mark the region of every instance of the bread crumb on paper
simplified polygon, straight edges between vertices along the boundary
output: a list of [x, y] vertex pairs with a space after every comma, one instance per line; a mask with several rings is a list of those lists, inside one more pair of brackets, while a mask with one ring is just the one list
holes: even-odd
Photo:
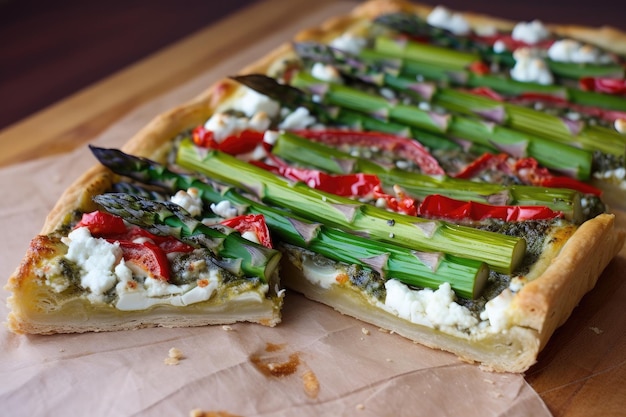
[[364, 335], [370, 335], [370, 331], [368, 329], [364, 328], [361, 329], [361, 330]]
[[591, 329], [595, 334], [599, 335], [599, 334], [603, 333], [603, 330], [599, 329], [601, 328], [595, 327], [590, 327], [590, 331]]
[[320, 390], [320, 386], [319, 381], [317, 377], [313, 371], [307, 370], [302, 376], [303, 385], [306, 395], [310, 398], [317, 398]]
[[168, 356], [163, 362], [167, 365], [178, 365], [180, 361], [183, 357], [182, 351], [181, 351], [177, 348], [173, 347], [169, 349]]
[[364, 404], [357, 404], [356, 407], [357, 410], [364, 410], [365, 408]]
[[227, 331], [232, 331], [234, 330], [231, 326], [227, 325], [223, 325], [222, 328], [222, 330]]

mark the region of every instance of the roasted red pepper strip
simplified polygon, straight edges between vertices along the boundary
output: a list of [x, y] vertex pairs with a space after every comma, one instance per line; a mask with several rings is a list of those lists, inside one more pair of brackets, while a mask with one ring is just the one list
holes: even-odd
[[232, 135], [228, 136], [219, 142], [216, 141], [213, 132], [204, 128], [203, 126], [198, 126], [192, 130], [192, 139], [197, 146], [218, 150], [233, 155], [238, 155], [251, 152], [259, 145], [263, 143], [264, 132], [247, 129]]
[[626, 94], [626, 79], [607, 78], [599, 77], [584, 77], [579, 80], [579, 84], [582, 90], [593, 91], [601, 93], [617, 95], [622, 95]]
[[271, 249], [273, 246], [269, 230], [266, 224], [264, 216], [262, 215], [248, 214], [250, 215], [243, 215], [224, 220], [220, 223], [234, 229], [242, 234], [245, 232], [252, 232], [257, 236], [258, 243]]
[[297, 130], [292, 132], [297, 135], [332, 146], [347, 145], [367, 147], [376, 147], [387, 151], [396, 153], [399, 157], [413, 161], [420, 169], [424, 173], [430, 175], [444, 175], [445, 173], [437, 161], [428, 151], [425, 147], [415, 140], [386, 133], [370, 131], [361, 131], [334, 129], [327, 129], [325, 130]]
[[553, 188], [566, 188], [575, 190], [585, 194], [591, 194], [597, 196], [602, 194], [601, 190], [588, 184], [570, 177], [553, 175], [547, 168], [541, 166], [534, 158], [528, 157], [526, 158], [521, 158], [515, 161], [513, 168], [519, 178], [526, 183], [532, 185]]
[[120, 234], [126, 233], [127, 227], [122, 218], [105, 212], [97, 211], [89, 213], [84, 213], [79, 223], [74, 227], [87, 227], [92, 235], [96, 235], [101, 236], [101, 235]]
[[[370, 197], [376, 199], [384, 199], [388, 209], [406, 214], [413, 215], [417, 213], [415, 202], [412, 198], [402, 195], [395, 197], [385, 193], [382, 189], [381, 181], [376, 175], [362, 173], [339, 175], [331, 175], [318, 170], [291, 167], [283, 163], [278, 166], [270, 165], [256, 161], [252, 161], [253, 164], [274, 173], [295, 181], [301, 181], [305, 183], [310, 187], [336, 195], [347, 197]], [[275, 161], [280, 163], [280, 159]]]
[[461, 171], [453, 177], [461, 179], [472, 179], [484, 171], [489, 169], [493, 169], [501, 171], [508, 171], [507, 161], [509, 160], [509, 155], [503, 153], [495, 155], [487, 153], [486, 152], [469, 164]]
[[490, 73], [491, 72], [489, 67], [485, 62], [481, 61], [475, 61], [469, 65], [468, 70], [475, 74], [480, 75], [485, 75]]
[[478, 87], [468, 90], [470, 93], [488, 98], [501, 102], [505, 102], [505, 98], [501, 95], [492, 89], [488, 87]]
[[546, 167], [541, 167], [535, 159], [530, 157], [515, 159], [506, 154], [501, 153], [496, 155], [485, 153], [468, 165], [461, 171], [455, 175], [455, 178], [466, 179], [471, 179], [477, 176], [484, 171], [489, 169], [498, 171], [517, 176], [524, 184], [538, 186], [553, 188], [566, 188], [575, 190], [585, 194], [601, 195], [601, 190], [588, 184], [569, 177], [553, 175]]
[[540, 220], [561, 217], [562, 213], [556, 212], [545, 206], [495, 206], [471, 201], [469, 202], [452, 199], [441, 195], [428, 195], [420, 205], [418, 211], [419, 215], [424, 217], [441, 218], [452, 220], [472, 220], [476, 221], [491, 218], [507, 221]]
[[142, 269], [152, 277], [160, 280], [169, 281], [170, 277], [170, 273], [169, 262], [164, 252], [156, 245], [150, 242], [137, 243], [126, 241], [119, 241], [119, 245], [122, 250], [124, 260]]

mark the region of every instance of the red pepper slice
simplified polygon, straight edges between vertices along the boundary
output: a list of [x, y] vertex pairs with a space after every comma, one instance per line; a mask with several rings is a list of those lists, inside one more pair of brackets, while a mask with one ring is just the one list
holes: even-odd
[[231, 155], [239, 155], [253, 151], [258, 145], [263, 144], [264, 132], [247, 129], [232, 135], [228, 136], [219, 142], [216, 141], [213, 131], [207, 130], [202, 126], [198, 126], [192, 130], [192, 138], [194, 143], [198, 146], [222, 151]]
[[124, 260], [128, 263], [131, 263], [135, 266], [140, 268], [152, 277], [159, 280], [168, 281], [170, 278], [169, 262], [164, 252], [156, 245], [150, 242], [139, 243], [135, 243], [127, 241], [119, 241], [119, 245], [122, 250]]
[[122, 218], [105, 212], [97, 211], [89, 213], [84, 213], [79, 223], [74, 227], [87, 227], [92, 235], [119, 234], [125, 233], [128, 230]]
[[255, 233], [259, 243], [269, 248], [273, 247], [271, 236], [263, 215], [248, 214], [235, 217], [222, 221], [221, 224], [234, 229], [242, 234], [245, 232], [251, 232]]
[[417, 141], [409, 138], [401, 137], [396, 135], [372, 131], [361, 131], [334, 129], [327, 129], [325, 130], [297, 130], [293, 132], [298, 135], [306, 138], [332, 146], [347, 145], [367, 147], [377, 147], [395, 153], [401, 157], [412, 161], [420, 168], [423, 173], [431, 175], [444, 175], [445, 173], [435, 158], [430, 154], [426, 148]]
[[566, 188], [575, 190], [580, 192], [584, 194], [591, 194], [596, 196], [600, 196], [603, 191], [593, 186], [569, 177], [561, 176], [553, 176], [551, 177], [542, 179], [537, 185], [545, 187], [554, 188]]
[[353, 196], [364, 197], [373, 192], [376, 187], [380, 187], [380, 180], [376, 175], [363, 173], [335, 175], [325, 173], [321, 171], [313, 169], [307, 169], [292, 167], [284, 163], [278, 166], [271, 165], [256, 161], [252, 161], [253, 164], [274, 173], [295, 181], [300, 181], [306, 183], [309, 187], [321, 190], [335, 195], [344, 196]]
[[536, 159], [530, 157], [515, 159], [504, 153], [496, 155], [485, 153], [468, 165], [461, 171], [455, 175], [455, 178], [466, 179], [471, 179], [477, 176], [482, 172], [489, 169], [493, 169], [502, 172], [515, 175], [525, 184], [553, 188], [566, 188], [575, 190], [585, 194], [589, 194], [600, 196], [602, 192], [601, 190], [588, 184], [570, 177], [553, 175], [547, 168], [540, 166]]
[[217, 149], [231, 155], [238, 155], [251, 152], [259, 145], [263, 144], [264, 132], [255, 131], [255, 130], [246, 129], [237, 134], [229, 136], [217, 145]]
[[477, 61], [473, 62], [469, 65], [468, 70], [475, 74], [480, 75], [485, 75], [490, 73], [491, 71], [489, 67], [485, 62], [481, 61]]
[[505, 101], [504, 97], [492, 89], [488, 87], [478, 87], [468, 90], [470, 93], [488, 98], [494, 100], [501, 102]]
[[509, 159], [509, 155], [503, 153], [495, 155], [488, 153], [484, 153], [468, 165], [454, 176], [455, 178], [464, 179], [470, 179], [475, 177], [484, 171], [490, 169], [494, 169], [501, 171], [508, 172], [507, 161]]
[[420, 216], [427, 217], [442, 218], [452, 220], [472, 220], [476, 221], [491, 218], [507, 221], [540, 220], [561, 217], [562, 213], [556, 212], [545, 206], [496, 206], [470, 201], [460, 201], [436, 194], [427, 196], [420, 205], [418, 212]]
[[310, 187], [336, 195], [347, 197], [371, 197], [375, 199], [384, 199], [387, 204], [387, 208], [391, 210], [411, 215], [415, 215], [417, 211], [414, 200], [404, 195], [400, 195], [396, 197], [387, 194], [382, 190], [382, 186], [379, 178], [373, 174], [358, 173], [354, 174], [336, 175], [328, 174], [318, 170], [297, 168], [288, 166], [277, 159], [275, 160], [281, 165], [277, 166], [271, 165], [256, 161], [252, 161], [253, 164], [276, 174], [295, 181], [301, 181], [305, 183]]
[[584, 77], [579, 80], [579, 84], [582, 90], [593, 91], [607, 94], [620, 95], [626, 94], [626, 79], [609, 78], [599, 77]]
[[517, 174], [525, 183], [538, 186], [553, 188], [566, 188], [578, 191], [584, 194], [591, 194], [597, 196], [602, 194], [601, 190], [588, 184], [570, 177], [553, 175], [549, 170], [544, 167], [539, 166], [539, 164], [534, 158], [529, 157], [517, 159], [514, 164], [514, 169]]
[[201, 124], [192, 130], [192, 140], [197, 146], [215, 149], [217, 145], [217, 143], [214, 138], [213, 132], [204, 128]]

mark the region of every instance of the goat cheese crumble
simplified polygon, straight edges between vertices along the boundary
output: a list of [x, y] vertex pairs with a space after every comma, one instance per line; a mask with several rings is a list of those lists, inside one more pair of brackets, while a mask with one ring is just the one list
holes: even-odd
[[432, 26], [447, 30], [456, 35], [466, 35], [470, 33], [471, 29], [470, 25], [460, 13], [455, 13], [442, 6], [436, 6], [427, 17], [427, 23]]
[[511, 35], [514, 40], [520, 41], [530, 45], [536, 44], [550, 37], [550, 32], [540, 20], [534, 20], [530, 22], [520, 22], [516, 24], [512, 31]]
[[540, 84], [549, 85], [553, 83], [554, 79], [552, 74], [546, 63], [537, 50], [525, 47], [523, 48], [518, 48], [513, 54], [515, 61], [515, 66], [511, 69], [510, 74], [513, 79], [523, 82], [535, 82]]

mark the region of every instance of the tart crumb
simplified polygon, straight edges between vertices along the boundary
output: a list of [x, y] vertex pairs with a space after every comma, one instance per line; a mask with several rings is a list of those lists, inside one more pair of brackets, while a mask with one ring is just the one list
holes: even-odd
[[178, 365], [180, 361], [183, 357], [182, 351], [181, 351], [177, 348], [173, 347], [171, 348], [170, 348], [168, 353], [168, 357], [164, 359], [164, 363], [167, 365]]

